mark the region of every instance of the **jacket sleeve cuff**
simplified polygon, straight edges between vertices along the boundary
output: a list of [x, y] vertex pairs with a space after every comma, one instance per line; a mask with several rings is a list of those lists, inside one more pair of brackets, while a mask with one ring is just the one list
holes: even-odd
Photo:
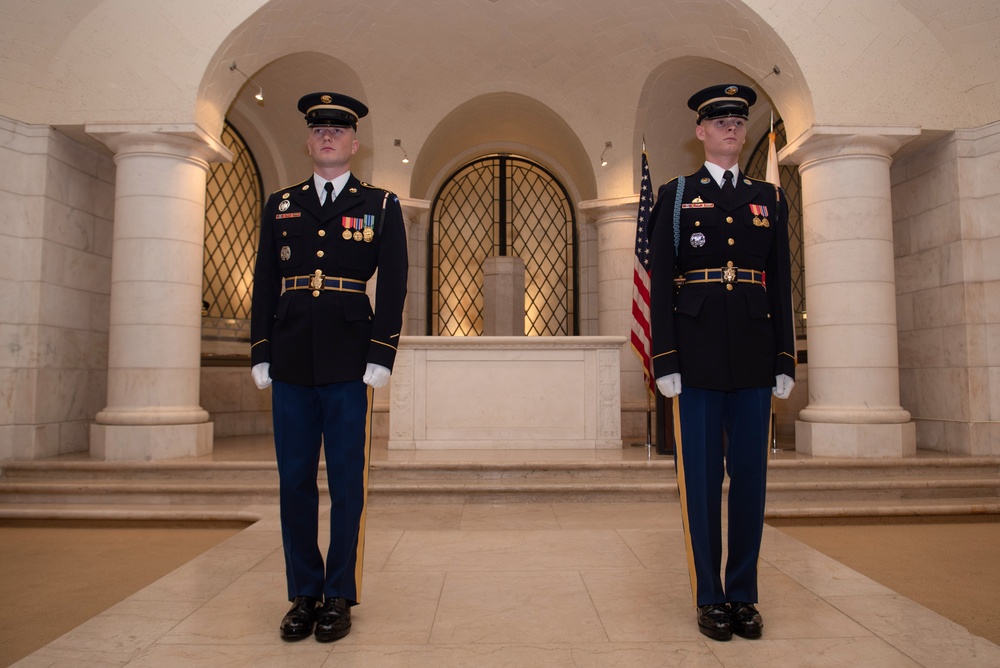
[[270, 353], [270, 343], [267, 339], [251, 344], [251, 366], [261, 363], [267, 362], [269, 363], [271, 358]]
[[794, 356], [786, 352], [782, 352], [778, 356], [775, 369], [775, 375], [785, 375], [794, 380], [795, 378], [795, 368], [797, 361]]

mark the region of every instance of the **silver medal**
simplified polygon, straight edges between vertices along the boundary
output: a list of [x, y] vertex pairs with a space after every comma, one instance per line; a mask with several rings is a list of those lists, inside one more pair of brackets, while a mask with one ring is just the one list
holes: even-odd
[[699, 248], [704, 246], [706, 242], [706, 239], [703, 233], [699, 232], [691, 234], [690, 241], [690, 245], [695, 248]]
[[284, 212], [288, 210], [290, 207], [290, 201], [288, 200], [284, 200], [279, 203], [278, 208], [279, 212]]
[[280, 250], [280, 259], [283, 261], [288, 261], [291, 255], [291, 251], [289, 246], [282, 246]]

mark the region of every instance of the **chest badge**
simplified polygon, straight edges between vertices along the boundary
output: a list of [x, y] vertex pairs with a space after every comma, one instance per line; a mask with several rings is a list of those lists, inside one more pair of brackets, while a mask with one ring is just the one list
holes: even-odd
[[704, 234], [700, 232], [696, 232], [691, 235], [690, 240], [690, 245], [695, 248], [700, 248], [704, 246], [706, 242], [706, 238]]
[[281, 212], [287, 211], [290, 207], [290, 201], [286, 199], [280, 202], [277, 209]]
[[281, 247], [280, 251], [279, 256], [282, 261], [288, 261], [291, 256], [291, 251], [290, 247], [286, 245]]

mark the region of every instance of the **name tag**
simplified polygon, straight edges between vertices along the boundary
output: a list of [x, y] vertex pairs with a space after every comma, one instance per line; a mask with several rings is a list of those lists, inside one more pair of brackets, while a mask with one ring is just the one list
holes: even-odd
[[293, 213], [288, 213], [276, 214], [275, 220], [301, 217], [301, 212], [291, 212]]
[[712, 203], [696, 202], [698, 203], [686, 203], [681, 205], [681, 209], [687, 209], [714, 208], [715, 205]]

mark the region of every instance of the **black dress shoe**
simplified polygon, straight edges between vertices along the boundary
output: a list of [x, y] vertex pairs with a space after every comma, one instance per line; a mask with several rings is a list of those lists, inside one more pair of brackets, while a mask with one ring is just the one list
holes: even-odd
[[314, 598], [305, 596], [299, 596], [294, 599], [292, 607], [281, 621], [280, 628], [281, 638], [287, 640], [297, 640], [305, 638], [311, 635], [317, 619], [319, 600]]
[[761, 616], [753, 604], [745, 603], [730, 603], [730, 607], [732, 624], [732, 631], [743, 638], [752, 639], [759, 639], [762, 635], [763, 622]]
[[731, 639], [733, 632], [729, 607], [724, 604], [698, 606], [698, 625], [701, 633], [717, 641], [727, 641]]
[[315, 633], [316, 640], [320, 642], [331, 642], [344, 637], [349, 634], [351, 626], [351, 616], [350, 607], [344, 598], [335, 597], [327, 600], [319, 612]]

